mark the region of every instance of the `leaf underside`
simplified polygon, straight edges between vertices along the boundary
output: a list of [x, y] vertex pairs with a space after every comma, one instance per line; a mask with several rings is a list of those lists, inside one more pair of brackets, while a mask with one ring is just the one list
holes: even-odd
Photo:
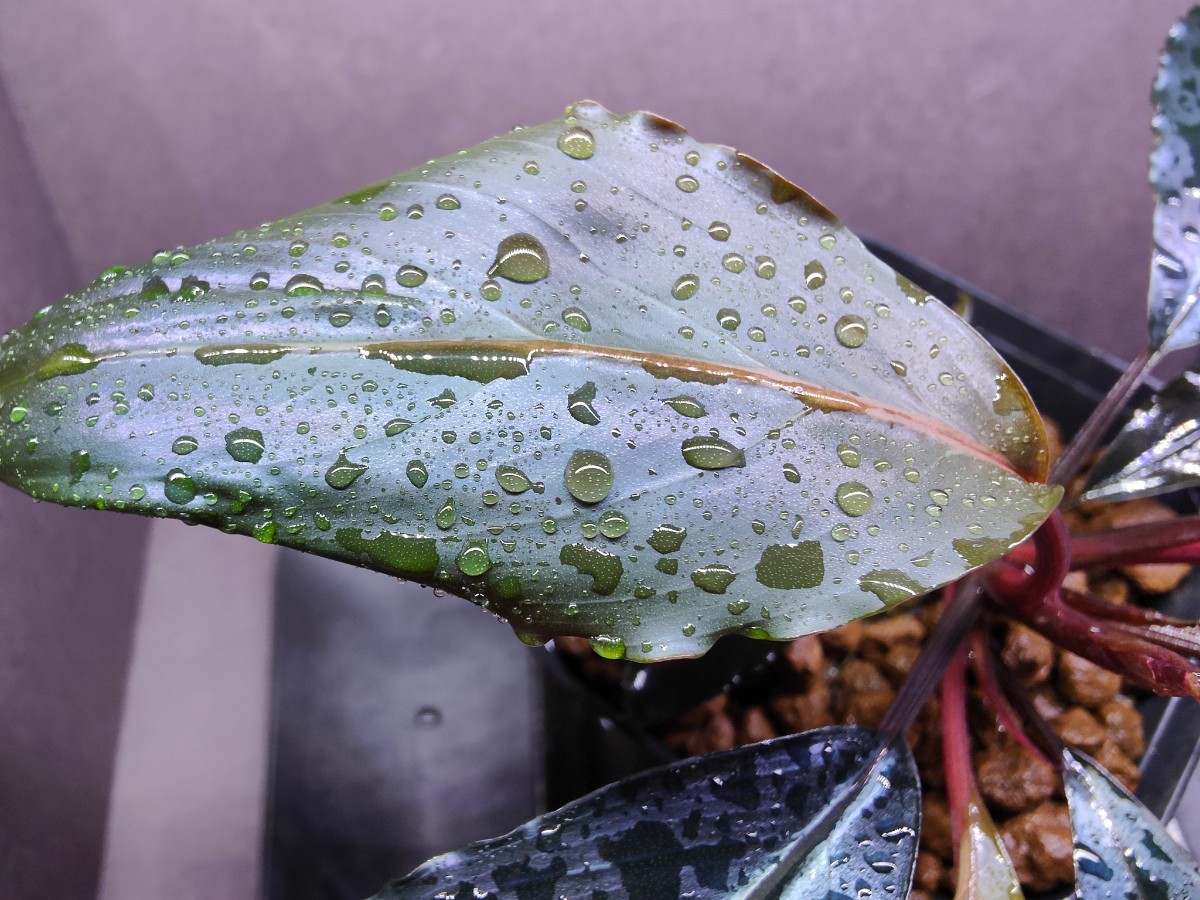
[[1103, 458], [1092, 470], [1084, 500], [1122, 500], [1153, 496], [1200, 485], [1200, 375], [1188, 371], [1154, 396], [1148, 405], [1138, 410], [1109, 446]]
[[907, 896], [915, 864], [920, 804], [919, 778], [910, 750], [902, 740], [885, 749], [880, 734], [850, 725], [784, 737], [655, 769], [614, 784], [530, 822], [510, 834], [437, 857], [384, 888], [375, 900], [411, 900], [441, 896], [542, 898], [603, 896], [639, 900], [698, 898]]
[[1030, 399], [1007, 366], [958, 318], [876, 259], [816, 201], [748, 157], [694, 141], [673, 124], [644, 112], [621, 117], [585, 102], [554, 123], [518, 130], [300, 215], [190, 249], [163, 252], [140, 266], [108, 270], [92, 286], [43, 311], [0, 343], [0, 478], [34, 496], [67, 504], [181, 518], [362, 565], [450, 590], [495, 611], [531, 643], [561, 634], [586, 635], [604, 655], [646, 660], [700, 654], [724, 632], [782, 639], [837, 626], [959, 577], [1020, 542], [1057, 503], [1057, 490], [1027, 481], [1045, 475], [1044, 437]]
[[1169, 351], [1200, 343], [1200, 315], [1197, 311], [1200, 287], [1200, 143], [1200, 91], [1197, 84], [1200, 56], [1200, 9], [1193, 9], [1169, 34], [1152, 93], [1155, 110], [1152, 125], [1157, 144], [1150, 157], [1150, 181], [1158, 196], [1153, 223], [1155, 248], [1149, 288], [1149, 324], [1151, 348]]
[[1100, 766], [1088, 757], [1068, 748], [1063, 751], [1064, 767], [1063, 774], [1075, 845], [1074, 854], [1078, 896], [1096, 900], [1151, 900], [1180, 900], [1200, 896], [1200, 870], [1193, 859], [1166, 831], [1162, 824]]

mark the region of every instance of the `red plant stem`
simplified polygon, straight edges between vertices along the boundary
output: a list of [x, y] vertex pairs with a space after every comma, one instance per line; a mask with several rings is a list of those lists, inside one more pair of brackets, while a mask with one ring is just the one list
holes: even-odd
[[989, 652], [989, 642], [980, 629], [976, 628], [969, 637], [970, 659], [972, 671], [989, 707], [993, 710], [1003, 728], [1023, 747], [1031, 754], [1053, 764], [1053, 760], [1047, 759], [1042, 749], [1026, 732], [1017, 713], [1013, 708], [997, 677], [996, 668], [997, 664], [1003, 665], [993, 652]]
[[1061, 646], [1105, 668], [1119, 673], [1143, 687], [1159, 694], [1200, 698], [1200, 673], [1195, 665], [1179, 654], [1159, 646], [1122, 626], [1089, 616], [1068, 606], [1057, 593], [1037, 595], [1027, 587], [1037, 576], [1025, 577], [1010, 568], [996, 570], [988, 585], [1001, 602], [1001, 607]]
[[1196, 622], [1172, 617], [1154, 610], [1130, 604], [1118, 604], [1110, 602], [1092, 593], [1063, 589], [1061, 593], [1062, 598], [1067, 605], [1080, 612], [1113, 623], [1119, 622], [1133, 625], [1175, 627], [1184, 628], [1197, 626]]
[[970, 577], [963, 581], [943, 589], [943, 611], [937, 625], [890, 706], [880, 726], [880, 730], [893, 737], [907, 733], [932, 692], [937, 686], [948, 664], [983, 610], [982, 593], [978, 578]]
[[1089, 417], [1051, 469], [1049, 481], [1068, 487], [1092, 452], [1099, 443], [1158, 359], [1158, 353], [1147, 348], [1134, 359], [1102, 400], [1093, 410]]
[[941, 683], [941, 721], [947, 798], [950, 815], [955, 861], [957, 865], [965, 823], [967, 807], [976, 791], [974, 779], [966, 707], [966, 669], [967, 647], [961, 646], [948, 664]]
[[[1189, 516], [1072, 536], [1071, 541], [1072, 567], [1077, 568], [1123, 565], [1147, 562], [1172, 562], [1193, 563], [1200, 562], [1200, 516]], [[1011, 550], [1006, 559], [1025, 564], [1031, 562], [1036, 552], [1029, 542]]]
[[999, 684], [1006, 698], [1026, 728], [1024, 732], [1026, 738], [1039, 747], [1039, 754], [1056, 768], [1061, 768], [1063, 743], [1034, 705], [1031, 695], [1012, 668], [1003, 661], [994, 640], [984, 639], [981, 647], [990, 662], [989, 670], [998, 677]]

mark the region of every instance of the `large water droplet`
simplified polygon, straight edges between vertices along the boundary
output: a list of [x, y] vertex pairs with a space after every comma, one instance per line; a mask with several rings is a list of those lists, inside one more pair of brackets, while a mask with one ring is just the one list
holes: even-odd
[[627, 533], [629, 525], [627, 518], [616, 510], [610, 509], [603, 512], [599, 518], [598, 526], [601, 534], [610, 539], [618, 539]]
[[746, 260], [740, 253], [728, 253], [723, 256], [722, 261], [722, 265], [726, 270], [736, 274], [741, 273], [746, 268]]
[[689, 174], [685, 174], [677, 177], [675, 181], [676, 186], [682, 191], [686, 193], [692, 193], [698, 190], [700, 185], [697, 179], [693, 176]]
[[406, 467], [406, 475], [410, 482], [417, 488], [423, 488], [427, 482], [428, 478], [428, 471], [424, 463], [419, 460], [411, 460]]
[[197, 489], [194, 481], [187, 473], [177, 468], [171, 470], [167, 473], [164, 488], [164, 493], [168, 500], [179, 505], [184, 505], [190, 502], [196, 497]]
[[583, 332], [591, 332], [591, 324], [589, 319], [585, 312], [579, 307], [569, 307], [562, 312], [562, 319], [564, 323]]
[[496, 276], [518, 283], [534, 283], [547, 277], [549, 273], [549, 256], [544, 246], [532, 235], [525, 233], [518, 233], [509, 236], [500, 241], [494, 261], [487, 272], [488, 277]]
[[776, 262], [771, 256], [755, 256], [755, 272], [758, 277], [768, 280], [774, 278], [776, 271]]
[[836, 490], [836, 500], [838, 505], [845, 514], [854, 517], [862, 516], [872, 509], [874, 502], [873, 494], [866, 486], [858, 482], [847, 482], [840, 485]]
[[730, 331], [735, 331], [741, 323], [740, 313], [736, 309], [725, 307], [717, 310], [717, 320], [721, 327]]
[[676, 552], [681, 548], [687, 536], [687, 529], [671, 524], [662, 524], [654, 529], [647, 541], [648, 545], [661, 554], [668, 554]]
[[679, 277], [674, 284], [671, 291], [673, 297], [679, 301], [686, 301], [695, 295], [699, 287], [699, 279], [697, 275], [689, 273]]
[[593, 406], [597, 391], [595, 384], [591, 382], [587, 382], [575, 391], [569, 394], [567, 400], [569, 413], [575, 420], [586, 425], [595, 425], [600, 422], [600, 418]]
[[486, 547], [483, 543], [472, 541], [456, 557], [456, 565], [462, 573], [470, 577], [478, 577], [488, 572], [493, 565]]
[[818, 260], [813, 260], [806, 264], [804, 270], [806, 286], [812, 290], [818, 289], [825, 284], [827, 276], [824, 265]]
[[570, 458], [564, 471], [564, 479], [568, 491], [578, 502], [591, 505], [603, 501], [609, 494], [613, 486], [614, 476], [612, 464], [608, 457], [598, 451], [585, 449], [575, 451]]
[[451, 528], [456, 520], [457, 516], [456, 507], [453, 497], [448, 497], [435, 515], [435, 522], [438, 527], [443, 530], [447, 530]]
[[694, 570], [691, 575], [691, 579], [695, 586], [708, 593], [723, 594], [735, 579], [736, 575], [729, 566], [721, 564], [711, 564]]
[[857, 348], [864, 344], [868, 336], [868, 329], [864, 319], [858, 315], [848, 314], [840, 318], [834, 326], [835, 335], [839, 343], [848, 348]]
[[501, 465], [496, 468], [496, 478], [502, 489], [511, 494], [520, 494], [530, 489], [533, 485], [529, 478], [518, 468], [508, 465]]
[[690, 465], [696, 468], [708, 470], [717, 470], [734, 467], [743, 467], [747, 464], [743, 451], [732, 444], [718, 437], [708, 436], [696, 436], [683, 441], [681, 448], [684, 459]]
[[259, 462], [265, 450], [264, 439], [261, 431], [249, 428], [240, 428], [228, 433], [225, 437], [225, 444], [228, 455], [237, 462], [255, 463]]
[[191, 453], [198, 449], [198, 442], [195, 437], [188, 435], [183, 435], [175, 439], [172, 445], [172, 451], [178, 455], [186, 455]]
[[557, 146], [562, 152], [573, 159], [584, 160], [591, 158], [595, 152], [595, 138], [589, 130], [581, 126], [573, 126], [563, 131], [558, 137]]
[[349, 487], [368, 469], [367, 465], [359, 464], [349, 461], [343, 449], [336, 461], [329, 467], [324, 476], [327, 484], [334, 489], [343, 490]]
[[666, 398], [663, 402], [670, 406], [676, 412], [688, 418], [698, 418], [703, 417], [707, 414], [705, 408], [700, 402], [691, 396], [684, 395], [680, 395], [670, 398]]
[[451, 194], [443, 194], [437, 198], [435, 206], [439, 209], [446, 210], [456, 210], [460, 208], [461, 204], [457, 197]]
[[731, 230], [729, 225], [724, 222], [715, 220], [708, 226], [707, 233], [714, 239], [723, 242], [727, 241], [731, 235]]
[[396, 279], [401, 286], [408, 288], [414, 288], [419, 286], [425, 282], [427, 278], [427, 272], [423, 269], [417, 266], [411, 264], [407, 264], [400, 267], [397, 272]]
[[285, 293], [291, 296], [302, 296], [320, 293], [324, 289], [321, 281], [311, 274], [300, 273], [290, 278], [285, 287]]

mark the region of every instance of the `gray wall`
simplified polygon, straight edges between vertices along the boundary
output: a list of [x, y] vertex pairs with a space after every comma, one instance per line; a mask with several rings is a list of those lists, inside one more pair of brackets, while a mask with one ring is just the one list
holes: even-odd
[[[591, 96], [617, 111], [646, 107], [682, 123], [702, 139], [734, 144], [809, 188], [855, 227], [917, 253], [1094, 345], [1128, 356], [1137, 350], [1149, 257], [1148, 90], [1165, 30], [1187, 3], [1100, 0], [1084, 5], [1008, 0], [973, 5], [941, 0], [765, 3], [645, 2], [402, 3], [397, 0], [211, 0], [195, 4], [127, 0], [4, 0], [0, 5], [0, 80], [12, 107], [0, 105], [0, 326], [6, 327], [111, 263], [141, 260], [162, 245], [186, 244], [292, 212], [521, 123], [554, 118], [570, 100]], [[0, 895], [82, 897], [92, 894], [137, 575], [142, 523], [42, 507], [0, 491], [0, 570], [6, 574], [0, 628]]]

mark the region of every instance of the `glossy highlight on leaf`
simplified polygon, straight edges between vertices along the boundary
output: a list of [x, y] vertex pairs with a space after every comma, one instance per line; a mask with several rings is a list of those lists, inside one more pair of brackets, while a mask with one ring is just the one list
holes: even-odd
[[1200, 484], [1200, 374], [1188, 371], [1155, 395], [1147, 406], [1138, 410], [1110, 445], [1103, 458], [1092, 470], [1084, 500], [1121, 500], [1158, 495]]
[[1016, 873], [999, 832], [979, 795], [974, 792], [967, 806], [962, 840], [957, 857], [958, 874], [954, 900], [1021, 900], [1024, 896]]
[[[647, 660], [700, 654], [726, 632], [783, 639], [833, 627], [960, 577], [1026, 538], [1056, 504], [1059, 490], [1034, 483], [1045, 474], [1045, 439], [1031, 401], [1010, 370], [978, 335], [932, 297], [878, 261], [821, 204], [748, 156], [694, 141], [680, 127], [648, 113], [617, 115], [581, 102], [564, 119], [508, 133], [328, 205], [194, 248], [163, 252], [138, 267], [108, 269], [94, 284], [41, 313], [0, 342], [0, 479], [38, 498], [73, 505], [180, 518], [415, 579], [471, 599], [506, 619], [530, 643], [565, 634], [586, 636], [607, 655]], [[670, 551], [653, 542], [666, 532], [684, 536]]]
[[1063, 752], [1063, 775], [1075, 843], [1074, 856], [1078, 896], [1098, 900], [1183, 900], [1200, 896], [1200, 869], [1187, 851], [1169, 835], [1163, 825], [1097, 763], [1081, 753], [1065, 748]]
[[1158, 196], [1153, 226], [1155, 248], [1148, 295], [1150, 342], [1153, 349], [1172, 350], [1200, 343], [1200, 316], [1197, 312], [1197, 302], [1200, 298], [1200, 91], [1197, 87], [1200, 65], [1200, 9], [1194, 9], [1170, 30], [1152, 93], [1155, 110], [1152, 125], [1157, 143], [1150, 159], [1150, 180]]
[[911, 887], [919, 827], [920, 791], [915, 761], [903, 739], [886, 746], [879, 732], [843, 725], [788, 736], [650, 770], [605, 788], [530, 822], [503, 837], [477, 843], [433, 859], [384, 888], [374, 900], [413, 900], [440, 896], [505, 897], [596, 897], [674, 900], [678, 898], [831, 897], [905, 897]]

